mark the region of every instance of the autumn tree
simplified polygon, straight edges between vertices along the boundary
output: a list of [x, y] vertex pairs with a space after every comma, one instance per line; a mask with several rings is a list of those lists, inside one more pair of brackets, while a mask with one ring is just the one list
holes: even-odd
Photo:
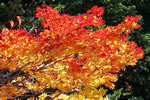
[[[3, 99], [26, 99], [31, 100], [35, 98], [39, 98], [40, 100], [49, 99], [60, 100], [58, 99], [69, 100], [75, 99], [78, 100], [101, 100], [105, 99], [105, 88], [114, 89], [115, 85], [114, 84], [117, 80], [117, 73], [125, 69], [125, 66], [131, 66], [136, 65], [138, 59], [142, 59], [144, 54], [141, 48], [137, 46], [135, 42], [132, 41], [128, 42], [127, 41], [129, 33], [134, 29], [137, 29], [141, 26], [136, 22], [141, 18], [138, 16], [128, 16], [124, 18], [123, 22], [115, 26], [109, 26], [103, 27], [104, 21], [101, 16], [103, 15], [104, 11], [103, 7], [94, 6], [84, 14], [77, 16], [70, 16], [66, 14], [59, 14], [59, 12], [51, 7], [43, 4], [41, 8], [36, 8], [36, 12], [35, 17], [42, 20], [41, 24], [43, 28], [37, 31], [38, 32], [36, 35], [27, 31], [24, 29], [11, 29], [3, 28], [0, 37], [1, 38], [0, 43], [0, 78], [0, 97]], [[95, 30], [90, 30], [89, 27], [95, 27]], [[17, 17], [21, 25], [21, 19]]]

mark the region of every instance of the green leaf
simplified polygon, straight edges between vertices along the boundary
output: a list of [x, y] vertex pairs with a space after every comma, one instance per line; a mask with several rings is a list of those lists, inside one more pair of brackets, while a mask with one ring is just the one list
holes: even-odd
[[123, 88], [118, 89], [120, 90], [116, 90], [112, 93], [114, 94], [108, 94], [108, 98], [111, 100], [119, 100], [120, 97], [122, 93], [123, 89]]

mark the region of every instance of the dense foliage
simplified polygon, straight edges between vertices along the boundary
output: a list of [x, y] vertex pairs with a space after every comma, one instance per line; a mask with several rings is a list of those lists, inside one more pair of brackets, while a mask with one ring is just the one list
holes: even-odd
[[[124, 71], [120, 72], [119, 79], [116, 85], [117, 85], [116, 90], [116, 91], [121, 89], [119, 88], [123, 88], [123, 91], [114, 92], [113, 96], [115, 99], [115, 94], [117, 99], [118, 97], [118, 92], [120, 92], [119, 95], [121, 94], [120, 99], [130, 99], [128, 98], [136, 99], [136, 97], [142, 96], [139, 98], [147, 99], [149, 100], [150, 96], [150, 90], [149, 86], [150, 82], [150, 76], [149, 74], [150, 70], [149, 66], [150, 62], [150, 40], [150, 30], [149, 22], [150, 24], [149, 14], [150, 16], [149, 8], [150, 4], [149, 0], [1, 0], [0, 3], [0, 28], [2, 28], [6, 26], [10, 28], [9, 20], [14, 20], [14, 28], [22, 28], [26, 30], [27, 32], [31, 33], [31, 31], [35, 35], [41, 31], [42, 31], [42, 28], [40, 24], [41, 20], [42, 19], [36, 19], [34, 16], [35, 11], [34, 11], [36, 7], [44, 3], [48, 4], [56, 9], [58, 9], [61, 14], [67, 13], [71, 15], [75, 15], [79, 14], [79, 15], [83, 13], [90, 8], [95, 5], [102, 6], [105, 8], [105, 12], [103, 16], [106, 25], [101, 26], [100, 28], [104, 28], [107, 25], [116, 25], [122, 22], [123, 18], [126, 16], [132, 16], [139, 15], [143, 16], [141, 21], [140, 22], [141, 26], [143, 27], [139, 30], [133, 30], [129, 36], [129, 40], [134, 40], [140, 47], [141, 45], [144, 50], [144, 59], [139, 62], [136, 66], [137, 67], [129, 67]], [[20, 15], [22, 19], [22, 25], [18, 27], [18, 24], [16, 20], [16, 16]], [[89, 26], [88, 25], [88, 29], [95, 30], [99, 29]], [[5, 73], [8, 71], [1, 71], [1, 73]], [[111, 92], [110, 90], [106, 93]]]
[[[60, 98], [69, 100], [76, 99], [89, 99], [98, 99], [102, 100], [105, 94], [105, 90], [103, 89], [103, 85], [111, 89], [114, 89], [114, 84], [117, 80], [117, 73], [124, 69], [126, 65], [127, 66], [131, 66], [136, 65], [138, 59], [143, 58], [144, 53], [141, 48], [137, 47], [136, 43], [132, 41], [130, 42], [125, 42], [128, 38], [129, 33], [134, 29], [138, 29], [140, 25], [136, 23], [140, 18], [139, 16], [134, 17], [130, 16], [125, 17], [123, 22], [115, 26], [108, 26], [102, 29], [98, 27], [104, 24], [102, 17], [104, 10], [102, 7], [94, 6], [84, 14], [77, 16], [70, 16], [66, 14], [62, 14], [60, 15], [58, 11], [49, 6], [43, 4], [41, 8], [36, 8], [36, 18], [43, 19], [41, 23], [43, 30], [36, 35], [35, 37], [33, 33], [30, 33], [23, 29], [8, 29], [4, 27], [0, 35], [1, 39], [0, 44], [0, 53], [1, 57], [0, 62], [1, 63], [0, 68], [2, 70], [8, 70], [8, 72], [2, 76], [0, 89], [1, 91], [0, 97], [4, 99], [12, 99], [20, 98], [24, 99], [26, 98], [33, 99], [37, 97], [41, 99], [49, 98], [58, 100]], [[96, 30], [92, 30], [88, 29], [88, 25], [99, 28]], [[21, 20], [19, 16], [17, 16], [18, 22], [21, 26]], [[12, 21], [10, 26], [13, 28]], [[67, 94], [70, 92], [74, 92], [75, 93]]]

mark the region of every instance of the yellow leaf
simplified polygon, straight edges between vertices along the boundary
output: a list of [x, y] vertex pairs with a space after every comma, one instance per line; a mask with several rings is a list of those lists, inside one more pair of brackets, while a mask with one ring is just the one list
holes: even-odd
[[42, 93], [39, 97], [38, 95], [39, 99], [40, 100], [44, 100], [48, 95], [46, 93]]

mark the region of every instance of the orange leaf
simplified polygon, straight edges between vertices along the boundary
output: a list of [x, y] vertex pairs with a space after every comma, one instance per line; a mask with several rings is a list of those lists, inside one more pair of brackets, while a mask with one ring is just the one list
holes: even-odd
[[12, 29], [14, 26], [14, 21], [10, 20], [9, 23]]
[[16, 16], [17, 20], [19, 25], [21, 25], [22, 21], [21, 23], [21, 17], [20, 16]]
[[7, 27], [3, 27], [5, 28], [2, 28], [2, 32], [0, 33], [4, 34], [8, 34], [9, 30]]

